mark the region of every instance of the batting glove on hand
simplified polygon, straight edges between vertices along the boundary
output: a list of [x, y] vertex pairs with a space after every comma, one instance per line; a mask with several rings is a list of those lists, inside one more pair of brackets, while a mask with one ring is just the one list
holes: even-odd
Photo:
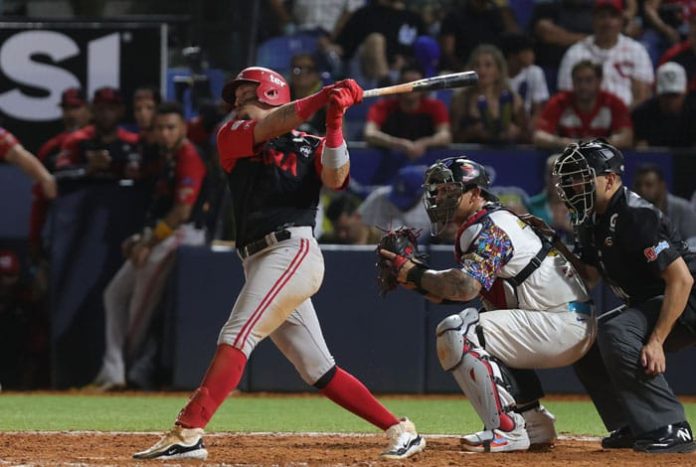
[[338, 82], [334, 84], [334, 88], [330, 90], [329, 99], [329, 104], [345, 109], [355, 104], [362, 102], [363, 94], [362, 88], [353, 79], [346, 79]]

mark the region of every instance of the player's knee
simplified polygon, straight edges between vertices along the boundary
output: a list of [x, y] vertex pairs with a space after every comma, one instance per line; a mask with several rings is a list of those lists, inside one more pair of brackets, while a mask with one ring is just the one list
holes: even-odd
[[[466, 343], [472, 344], [472, 336], [475, 336], [475, 328], [478, 322], [478, 311], [473, 308], [468, 308], [458, 314], [449, 316], [439, 323], [436, 332], [437, 338], [436, 342], [438, 357], [442, 366], [445, 371], [451, 371], [459, 365], [465, 352]], [[475, 338], [473, 340], [474, 345], [479, 344]]]

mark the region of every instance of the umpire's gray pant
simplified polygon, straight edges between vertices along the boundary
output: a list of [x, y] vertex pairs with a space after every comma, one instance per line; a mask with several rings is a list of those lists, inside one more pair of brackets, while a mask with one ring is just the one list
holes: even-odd
[[[599, 323], [596, 345], [575, 367], [576, 373], [588, 391], [606, 427], [611, 431], [627, 424], [636, 436], [667, 425], [686, 420], [684, 409], [662, 375], [651, 377], [647, 376], [640, 362], [640, 352], [655, 326], [664, 297], [658, 297], [625, 310]], [[696, 337], [677, 321], [665, 344], [665, 351], [673, 351], [696, 344]]]

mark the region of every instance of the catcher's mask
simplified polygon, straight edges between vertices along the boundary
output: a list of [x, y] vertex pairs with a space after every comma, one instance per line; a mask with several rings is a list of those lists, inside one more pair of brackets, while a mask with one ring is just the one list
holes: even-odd
[[567, 146], [554, 165], [553, 175], [560, 178], [556, 186], [557, 192], [571, 212], [572, 222], [577, 225], [582, 224], [592, 215], [595, 206], [596, 182], [596, 177], [609, 173], [624, 174], [624, 159], [620, 151], [603, 140], [596, 139], [591, 141], [579, 143], [573, 143]]
[[424, 201], [425, 207], [432, 224], [431, 229], [431, 235], [437, 235], [442, 232], [452, 219], [458, 207], [462, 195], [471, 188], [478, 187], [487, 195], [490, 182], [488, 174], [483, 166], [463, 156], [439, 160], [428, 168], [425, 174], [425, 181], [424, 185], [426, 195]]

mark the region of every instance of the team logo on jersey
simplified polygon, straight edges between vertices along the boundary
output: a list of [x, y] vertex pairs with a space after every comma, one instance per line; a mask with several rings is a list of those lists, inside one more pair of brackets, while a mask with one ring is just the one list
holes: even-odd
[[306, 158], [310, 157], [310, 156], [312, 152], [312, 148], [309, 146], [301, 146], [299, 149], [300, 154]]
[[615, 232], [616, 227], [616, 223], [619, 215], [618, 213], [614, 213], [610, 218], [609, 227], [610, 232]]
[[611, 236], [607, 236], [604, 241], [604, 245], [607, 247], [612, 247], [613, 245], [613, 239]]
[[656, 245], [651, 247], [646, 248], [643, 253], [646, 258], [648, 262], [652, 262], [656, 260], [660, 253], [668, 248], [669, 248], [669, 244], [663, 240]]

